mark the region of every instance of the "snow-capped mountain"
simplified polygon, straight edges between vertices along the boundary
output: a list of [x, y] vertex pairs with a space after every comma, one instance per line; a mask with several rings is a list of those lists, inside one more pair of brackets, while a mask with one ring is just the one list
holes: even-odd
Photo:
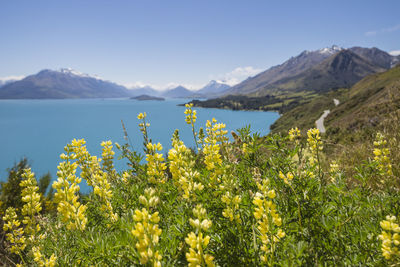
[[64, 74], [73, 76], [77, 76], [85, 78], [92, 78], [100, 80], [106, 81], [106, 80], [97, 75], [91, 75], [84, 73], [81, 72], [71, 68], [63, 68], [54, 71], [57, 71]]
[[10, 83], [0, 88], [0, 98], [23, 99], [40, 99], [63, 98], [103, 98], [126, 97], [131, 96], [131, 92], [122, 86], [105, 80], [75, 71], [71, 69], [51, 70], [47, 69], [41, 71], [35, 75], [31, 75], [19, 81]]
[[324, 54], [331, 55], [335, 54], [340, 51], [344, 49], [336, 45], [332, 45], [331, 47], [328, 47], [317, 50], [320, 54]]
[[227, 84], [221, 81], [212, 80], [206, 85], [202, 88], [195, 92], [198, 94], [201, 94], [207, 97], [211, 96], [215, 96], [220, 95], [230, 88], [231, 87]]
[[[368, 48], [354, 47], [347, 49], [334, 45], [333, 46], [311, 51], [304, 51], [298, 55], [289, 59], [282, 64], [272, 67], [261, 73], [244, 81], [228, 90], [224, 94], [257, 94], [256, 92], [266, 91], [263, 89], [275, 87], [274, 85], [286, 83], [294, 78], [299, 78], [304, 73], [312, 68], [316, 67], [324, 61], [346, 50], [348, 50], [362, 58], [378, 68], [374, 69], [388, 69], [394, 66], [398, 58], [392, 56], [386, 52], [375, 48]], [[335, 78], [340, 81], [340, 76]], [[280, 87], [275, 86], [278, 90]], [[353, 58], [350, 56], [346, 58]], [[357, 79], [359, 78], [356, 74]], [[349, 80], [354, 81], [354, 79]]]

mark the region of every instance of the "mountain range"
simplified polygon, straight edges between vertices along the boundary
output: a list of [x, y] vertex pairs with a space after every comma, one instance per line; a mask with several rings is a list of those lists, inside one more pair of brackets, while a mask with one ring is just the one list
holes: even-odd
[[400, 56], [393, 56], [388, 53], [377, 48], [371, 48], [353, 47], [348, 49], [344, 49], [334, 45], [334, 46], [313, 51], [304, 51], [297, 56], [293, 57], [281, 64], [270, 68], [263, 72], [242, 82], [225, 92], [225, 94], [238, 94], [256, 96], [261, 96], [271, 94], [280, 94], [289, 91], [301, 91], [305, 90], [314, 91], [324, 91], [335, 88], [346, 87], [350, 87], [367, 75], [373, 73], [383, 71], [392, 67], [400, 61]]
[[103, 98], [128, 97], [145, 95], [169, 98], [214, 98], [229, 95], [244, 95], [255, 97], [306, 91], [311, 92], [323, 92], [342, 87], [349, 88], [364, 77], [370, 74], [384, 71], [391, 68], [400, 62], [400, 56], [393, 56], [377, 48], [370, 48], [354, 47], [347, 49], [335, 46], [312, 51], [304, 51], [297, 56], [291, 58], [279, 65], [270, 68], [232, 87], [222, 82], [213, 80], [196, 92], [180, 86], [163, 91], [156, 90], [148, 86], [130, 89], [95, 76], [90, 76], [71, 69], [51, 70], [43, 70], [36, 74], [28, 76], [21, 80], [9, 82], [5, 85], [0, 84], [0, 99], [9, 98], [13, 99], [52, 98]]
[[59, 70], [53, 70], [45, 69], [36, 74], [28, 76], [20, 80], [8, 80], [0, 84], [0, 99], [51, 99], [74, 98], [110, 98], [133, 97], [144, 95], [169, 98], [205, 98], [219, 95], [226, 89], [231, 87], [218, 81], [212, 81], [198, 91], [193, 91], [181, 86], [179, 86], [162, 91], [156, 90], [150, 86], [128, 89], [121, 85], [108, 81], [96, 76], [91, 76], [69, 68], [64, 68]]
[[230, 87], [229, 85], [219, 81], [213, 80], [197, 91], [190, 90], [181, 85], [176, 87], [170, 88], [166, 90], [162, 91], [156, 90], [149, 86], [140, 87], [131, 89], [131, 93], [135, 96], [144, 95], [148, 95], [164, 97], [171, 98], [206, 98], [217, 97], [223, 95]]

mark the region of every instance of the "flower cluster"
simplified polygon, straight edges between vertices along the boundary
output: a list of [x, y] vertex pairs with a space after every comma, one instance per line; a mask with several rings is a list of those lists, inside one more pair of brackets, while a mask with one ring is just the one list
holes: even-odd
[[166, 179], [164, 172], [166, 169], [166, 164], [164, 163], [164, 159], [162, 155], [163, 154], [157, 153], [157, 151], [161, 151], [163, 148], [161, 144], [159, 143], [155, 144], [149, 143], [148, 142], [147, 147], [148, 154], [146, 154], [147, 168], [147, 173], [149, 181], [149, 182], [154, 184], [159, 183], [165, 183]]
[[378, 132], [376, 136], [376, 139], [373, 144], [374, 144], [374, 148], [373, 153], [375, 157], [374, 156], [374, 160], [378, 165], [379, 171], [380, 171], [382, 175], [392, 175], [392, 165], [389, 156], [390, 152], [388, 148], [386, 147], [387, 143], [387, 142], [382, 134]]
[[221, 143], [226, 142], [228, 139], [227, 135], [228, 131], [224, 129], [227, 127], [224, 123], [217, 123], [217, 120], [213, 117], [211, 121], [207, 120], [206, 124], [206, 128], [207, 136], [205, 142], [206, 143], [210, 143], [214, 140]]
[[22, 227], [20, 227], [21, 223], [17, 218], [17, 215], [15, 209], [16, 208], [10, 207], [6, 210], [4, 218], [2, 218], [4, 222], [3, 230], [10, 233], [7, 233], [6, 236], [7, 240], [11, 243], [11, 247], [9, 249], [11, 253], [19, 254], [19, 253], [25, 249], [26, 245], [26, 239], [24, 236], [24, 231]]
[[193, 125], [196, 121], [197, 117], [197, 111], [192, 109], [193, 105], [193, 103], [190, 103], [185, 105], [186, 109], [184, 113], [186, 116], [185, 120], [187, 124]]
[[139, 202], [147, 208], [142, 208], [142, 210], [136, 209], [133, 218], [136, 223], [135, 228], [131, 231], [132, 235], [136, 237], [137, 241], [136, 248], [139, 254], [139, 259], [141, 264], [146, 264], [149, 262], [155, 267], [161, 266], [161, 261], [162, 257], [157, 249], [157, 245], [159, 241], [159, 237], [163, 231], [158, 227], [158, 222], [160, 221], [159, 212], [149, 213], [150, 208], [154, 207], [159, 203], [159, 198], [155, 194], [155, 190], [151, 188], [145, 189], [145, 194], [139, 197]]
[[195, 194], [192, 193], [195, 190], [201, 191], [204, 187], [200, 182], [196, 182], [199, 178], [200, 173], [193, 168], [195, 163], [193, 159], [191, 159], [190, 155], [190, 151], [178, 137], [174, 137], [172, 141], [173, 148], [169, 150], [168, 154], [169, 166], [170, 171], [175, 184], [180, 190], [183, 194], [183, 198], [186, 199], [195, 198]]
[[281, 180], [282, 178], [285, 184], [289, 184], [293, 179], [294, 177], [292, 173], [290, 172], [289, 171], [286, 175], [284, 174], [280, 171], [279, 174], [279, 178], [280, 176]]
[[46, 259], [44, 255], [41, 252], [41, 251], [40, 247], [36, 246], [34, 246], [33, 248], [32, 246], [33, 257], [34, 255], [34, 260], [40, 267], [44, 267], [44, 266], [48, 267], [52, 267], [56, 266], [56, 262], [57, 258], [54, 254], [51, 255], [49, 259]]
[[214, 261], [213, 263], [214, 257], [209, 254], [205, 254], [204, 251], [208, 245], [210, 240], [210, 236], [204, 236], [203, 232], [207, 232], [212, 225], [212, 223], [207, 217], [205, 207], [204, 209], [200, 203], [193, 209], [193, 213], [196, 219], [189, 219], [189, 223], [196, 231], [189, 233], [185, 239], [186, 243], [190, 246], [188, 254], [186, 252], [186, 258], [188, 262], [188, 266], [192, 267], [199, 266], [215, 266]]
[[21, 194], [22, 198], [22, 202], [24, 202], [21, 212], [24, 217], [22, 222], [26, 225], [25, 229], [25, 233], [34, 237], [40, 230], [40, 226], [36, 222], [35, 215], [39, 213], [42, 209], [40, 199], [40, 195], [37, 191], [39, 190], [36, 179], [30, 169], [25, 169], [20, 184], [22, 188]]
[[91, 156], [87, 150], [86, 145], [86, 141], [83, 139], [73, 139], [69, 145], [68, 143], [64, 149], [68, 153], [68, 157], [66, 154], [61, 154], [61, 159], [68, 160], [73, 161], [71, 160], [76, 160], [77, 164], [81, 167], [81, 177], [86, 180], [89, 186], [92, 186], [92, 174], [97, 167], [99, 161], [96, 156]]
[[71, 146], [65, 146], [65, 150], [68, 154], [62, 154], [61, 158], [67, 161], [59, 163], [57, 174], [58, 178], [57, 181], [53, 182], [52, 187], [57, 190], [54, 196], [54, 201], [58, 204], [57, 209], [62, 221], [67, 224], [67, 229], [73, 230], [77, 229], [84, 230], [86, 226], [87, 220], [85, 213], [87, 207], [78, 201], [79, 197], [77, 195], [80, 189], [79, 184], [82, 179], [76, 176], [76, 172], [78, 165], [76, 162], [72, 163], [71, 162], [76, 156], [72, 154], [72, 150]]
[[194, 123], [196, 122], [197, 118], [197, 111], [192, 109], [193, 105], [193, 103], [191, 103], [185, 105], [186, 109], [184, 113], [186, 116], [185, 120], [187, 124], [191, 125], [193, 136], [197, 148], [198, 150], [198, 145], [197, 134], [195, 130]]
[[[84, 145], [86, 143], [84, 139], [77, 140], [75, 139], [66, 147], [74, 153], [71, 153], [71, 159], [75, 159], [81, 169], [81, 175], [93, 189], [94, 194], [98, 196], [102, 202], [101, 209], [109, 219], [113, 222], [117, 221], [118, 217], [116, 213], [114, 213], [111, 204], [112, 193], [110, 181], [110, 177], [114, 177], [113, 155], [115, 154], [112, 150], [112, 145], [111, 141], [103, 142], [101, 144], [103, 148], [102, 153], [103, 159], [98, 159], [96, 156], [91, 156]], [[103, 166], [104, 172], [99, 163], [103, 160]]]
[[105, 172], [99, 171], [100, 172], [94, 174], [93, 177], [94, 184], [93, 187], [94, 191], [93, 189], [94, 194], [98, 196], [101, 200], [101, 206], [100, 208], [105, 214], [112, 222], [116, 222], [118, 220], [118, 216], [117, 214], [113, 212], [113, 208], [111, 204], [112, 192], [110, 188], [110, 184], [107, 179], [109, 175]]
[[258, 189], [260, 190], [256, 194], [253, 200], [253, 204], [255, 205], [254, 217], [256, 218], [258, 225], [257, 229], [259, 230], [259, 237], [262, 243], [261, 248], [262, 254], [260, 258], [262, 262], [267, 263], [269, 262], [269, 256], [273, 253], [275, 249], [275, 245], [279, 240], [285, 236], [285, 232], [283, 232], [281, 228], [279, 228], [282, 224], [282, 220], [276, 210], [276, 205], [272, 201], [276, 196], [275, 190], [269, 188], [269, 179], [264, 179], [261, 183], [257, 183]]
[[289, 135], [289, 140], [292, 141], [296, 141], [296, 143], [298, 143], [301, 136], [301, 134], [300, 130], [296, 127], [291, 129], [290, 129], [288, 133]]
[[394, 261], [400, 261], [400, 227], [398, 223], [396, 223], [396, 216], [386, 216], [386, 220], [380, 221], [380, 225], [383, 231], [380, 236], [379, 234], [379, 239], [382, 240], [382, 244], [381, 251], [382, 249], [382, 254], [387, 260]]
[[112, 150], [113, 146], [111, 141], [104, 141], [101, 143], [102, 149], [102, 161], [103, 169], [110, 175], [111, 175], [115, 172], [113, 163], [113, 159], [115, 154], [116, 153]]
[[223, 211], [222, 214], [225, 218], [227, 218], [231, 221], [235, 220], [235, 221], [239, 223], [241, 222], [240, 218], [240, 214], [236, 212], [239, 210], [239, 205], [241, 202], [241, 198], [239, 195], [235, 195], [229, 191], [226, 191], [224, 195], [221, 198], [221, 200], [226, 206]]
[[332, 161], [332, 163], [330, 163], [330, 168], [329, 172], [331, 177], [331, 182], [335, 182], [336, 180], [336, 178], [339, 172], [339, 166], [336, 161]]
[[322, 151], [323, 148], [321, 139], [320, 135], [320, 131], [316, 128], [312, 128], [307, 131], [307, 140], [308, 144], [311, 154], [310, 160], [310, 164], [314, 166], [317, 162], [318, 161], [319, 151]]
[[131, 175], [128, 171], [124, 171], [121, 176], [121, 178], [123, 182], [123, 183], [128, 184], [129, 179], [131, 176]]
[[217, 142], [223, 142], [227, 140], [226, 133], [227, 135], [227, 131], [222, 129], [224, 129], [226, 124], [219, 123], [215, 123], [217, 122], [215, 118], [213, 118], [212, 121], [207, 120], [206, 127], [207, 136], [204, 139], [203, 151], [204, 155], [204, 162], [207, 168], [210, 172], [210, 181], [212, 186], [219, 181], [219, 176], [223, 173], [222, 164], [222, 160], [220, 152], [220, 144]]

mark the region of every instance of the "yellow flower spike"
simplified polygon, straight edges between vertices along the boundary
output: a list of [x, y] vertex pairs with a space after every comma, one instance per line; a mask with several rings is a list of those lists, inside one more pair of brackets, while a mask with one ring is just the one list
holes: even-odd
[[[118, 218], [117, 214], [114, 213], [110, 202], [112, 195], [111, 187], [109, 181], [113, 177], [115, 177], [115, 172], [112, 161], [114, 153], [112, 150], [112, 145], [111, 141], [105, 141], [100, 144], [103, 146], [103, 154], [102, 152], [103, 159], [99, 159], [95, 156], [91, 156], [84, 146], [78, 146], [84, 144], [84, 139], [81, 139], [83, 142], [73, 142], [72, 150], [80, 157], [76, 157], [77, 162], [82, 171], [81, 174], [87, 181], [88, 185], [93, 186], [93, 192], [101, 199], [101, 209], [105, 212], [105, 216], [109, 218], [114, 223]], [[78, 185], [71, 185], [69, 190], [72, 196], [74, 192], [79, 190]], [[99, 164], [103, 161], [104, 172]], [[82, 180], [78, 178], [73, 182], [78, 183]]]
[[221, 147], [228, 139], [226, 136], [227, 131], [221, 129], [225, 129], [225, 125], [220, 123], [216, 125], [216, 120], [213, 118], [212, 122], [207, 121], [206, 126], [206, 131], [207, 135], [204, 139], [203, 151], [204, 155], [204, 162], [207, 168], [210, 172], [210, 185], [215, 188], [218, 181], [223, 173], [222, 162], [222, 158], [220, 152]]
[[25, 249], [26, 245], [26, 240], [24, 236], [24, 231], [22, 227], [19, 227], [21, 223], [20, 222], [17, 218], [17, 215], [15, 210], [13, 207], [9, 207], [5, 212], [5, 214], [3, 218], [2, 218], [4, 222], [3, 229], [6, 232], [10, 232], [6, 234], [6, 238], [10, 243], [9, 251], [14, 254], [18, 254]]
[[[261, 191], [256, 193], [253, 199], [254, 209], [254, 216], [257, 221], [259, 233], [259, 239], [262, 245], [261, 244], [260, 250], [264, 252], [260, 256], [261, 261], [265, 263], [269, 263], [269, 254], [273, 252], [275, 247], [274, 243], [280, 242], [278, 241], [286, 235], [281, 228], [279, 228], [282, 224], [282, 220], [278, 214], [276, 210], [276, 205], [272, 203], [272, 201], [267, 199], [273, 199], [277, 196], [274, 190], [269, 188], [269, 179], [264, 179], [262, 183], [257, 183], [257, 187]], [[281, 172], [280, 175], [287, 179]]]
[[185, 238], [185, 242], [190, 246], [189, 251], [186, 255], [186, 258], [188, 262], [188, 266], [203, 266], [205, 265], [210, 266], [214, 266], [213, 259], [214, 259], [211, 255], [203, 253], [210, 242], [210, 236], [203, 236], [203, 231], [207, 231], [211, 227], [212, 223], [207, 217], [206, 211], [200, 203], [193, 209], [193, 213], [196, 217], [196, 219], [190, 219], [190, 223], [197, 233], [192, 232]]
[[165, 183], [166, 179], [165, 173], [164, 172], [167, 168], [165, 163], [163, 162], [164, 160], [162, 154], [157, 153], [157, 152], [162, 150], [162, 146], [160, 143], [156, 144], [148, 143], [147, 148], [149, 152], [150, 153], [146, 155], [147, 167], [147, 173], [149, 181], [149, 182], [154, 184], [161, 183]]
[[175, 185], [182, 194], [183, 199], [194, 200], [196, 199], [196, 195], [194, 191], [200, 191], [205, 187], [198, 181], [200, 175], [197, 171], [193, 171], [192, 167], [195, 163], [195, 161], [191, 155], [190, 149], [185, 146], [178, 136], [174, 136], [172, 140], [172, 148], [168, 151], [169, 168]]
[[295, 140], [297, 144], [301, 136], [300, 130], [296, 127], [291, 129], [290, 129], [288, 133], [289, 135], [289, 139], [290, 141], [294, 141]]
[[[132, 219], [136, 222], [134, 228], [131, 232], [137, 241], [135, 246], [137, 250], [139, 256], [139, 260], [141, 264], [146, 264], [150, 262], [153, 266], [161, 266], [161, 261], [162, 257], [160, 253], [156, 250], [162, 230], [158, 226], [160, 219], [158, 212], [150, 213], [148, 209], [155, 206], [158, 202], [156, 192], [153, 188], [147, 188], [144, 193], [144, 195], [140, 196], [141, 202], [146, 208], [136, 209]], [[150, 205], [152, 202], [154, 206]]]
[[81, 147], [85, 143], [83, 139], [79, 140], [74, 139], [71, 144], [66, 146], [64, 149], [67, 153], [66, 161], [59, 163], [57, 175], [58, 177], [57, 181], [53, 182], [52, 187], [57, 190], [54, 195], [54, 201], [57, 205], [58, 214], [63, 222], [67, 224], [67, 229], [73, 230], [77, 229], [84, 230], [86, 226], [87, 219], [85, 215], [86, 206], [82, 204], [78, 201], [79, 184], [81, 179], [75, 175], [78, 164], [75, 162], [71, 163], [71, 161], [77, 158], [77, 155], [85, 155], [85, 149]]
[[381, 176], [392, 175], [392, 166], [391, 161], [389, 155], [390, 155], [390, 151], [389, 150], [386, 146], [387, 142], [384, 138], [385, 138], [383, 134], [378, 132], [376, 136], [376, 140], [374, 142], [374, 147], [375, 147], [373, 151], [374, 156], [375, 156], [373, 160], [377, 163], [378, 171], [379, 171]]
[[312, 128], [307, 131], [307, 137], [308, 147], [310, 151], [311, 155], [309, 159], [310, 164], [313, 166], [315, 166], [318, 160], [318, 154], [320, 150], [321, 152], [323, 148], [321, 139], [320, 132], [317, 128]]
[[381, 249], [383, 257], [387, 260], [389, 264], [391, 263], [395, 263], [400, 261], [400, 236], [398, 233], [400, 232], [400, 228], [398, 223], [396, 223], [396, 216], [386, 216], [386, 220], [380, 221], [380, 225], [383, 230], [378, 237], [382, 242]]
[[34, 173], [31, 172], [31, 169], [25, 169], [21, 180], [20, 185], [22, 189], [21, 194], [24, 204], [21, 211], [22, 215], [24, 215], [23, 223], [26, 224], [25, 233], [29, 235], [33, 240], [39, 230], [40, 232], [40, 226], [37, 224], [35, 216], [42, 210], [40, 199], [40, 194], [38, 193], [39, 189], [37, 182], [34, 176]]

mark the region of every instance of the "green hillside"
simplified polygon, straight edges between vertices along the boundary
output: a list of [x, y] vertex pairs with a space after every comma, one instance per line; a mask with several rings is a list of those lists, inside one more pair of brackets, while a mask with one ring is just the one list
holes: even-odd
[[[287, 131], [294, 126], [305, 129], [315, 126], [315, 121], [320, 117], [324, 110], [331, 110], [324, 123], [328, 134], [337, 134], [341, 132], [351, 131], [375, 127], [381, 124], [386, 120], [393, 120], [390, 116], [394, 115], [394, 110], [399, 110], [400, 96], [400, 65], [385, 72], [370, 75], [365, 78], [356, 84], [350, 89], [341, 89], [322, 94], [284, 113], [271, 127], [273, 132]], [[340, 100], [340, 104], [336, 107], [333, 102], [334, 98]]]

